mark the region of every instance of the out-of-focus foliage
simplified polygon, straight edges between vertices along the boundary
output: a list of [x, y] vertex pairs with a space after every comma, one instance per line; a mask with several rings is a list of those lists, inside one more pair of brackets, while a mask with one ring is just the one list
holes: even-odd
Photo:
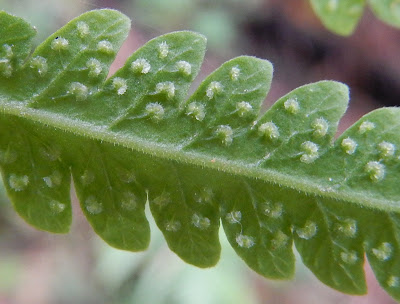
[[152, 245], [149, 251], [145, 253], [139, 253], [134, 255], [124, 252], [114, 250], [99, 243], [97, 259], [98, 263], [95, 274], [99, 279], [100, 284], [104, 286], [106, 294], [113, 295], [115, 303], [148, 303], [167, 304], [171, 303], [178, 304], [200, 304], [204, 303], [211, 304], [253, 304], [257, 303], [254, 293], [254, 287], [251, 287], [246, 277], [244, 266], [238, 259], [228, 242], [223, 233], [220, 234], [224, 257], [216, 267], [204, 270], [182, 264], [180, 260], [165, 247], [162, 235], [157, 229], [154, 222], [151, 222], [152, 230]]
[[396, 0], [319, 0], [310, 0], [311, 3], [316, 13], [327, 28], [336, 33], [342, 35], [349, 35], [354, 31], [366, 5], [367, 2], [377, 17], [386, 23], [396, 27], [400, 28], [400, 1]]
[[211, 1], [197, 0], [138, 0], [133, 2], [132, 7], [133, 25], [136, 21], [141, 24], [151, 28], [161, 28], [165, 31], [170, 31], [185, 28], [199, 32], [207, 36], [208, 42], [208, 47], [212, 50], [225, 54], [230, 52], [225, 48], [232, 44], [238, 35], [238, 27], [240, 23], [246, 17], [248, 12], [254, 11], [262, 5], [263, 0], [250, 0], [246, 1], [232, 0]]
[[16, 15], [21, 16], [40, 29], [35, 40], [37, 42], [43, 41], [53, 30], [87, 9], [87, 5], [90, 4], [90, 0], [88, 2], [81, 0], [60, 1], [48, 0], [33, 1], [29, 0], [0, 0], [0, 9], [5, 10]]

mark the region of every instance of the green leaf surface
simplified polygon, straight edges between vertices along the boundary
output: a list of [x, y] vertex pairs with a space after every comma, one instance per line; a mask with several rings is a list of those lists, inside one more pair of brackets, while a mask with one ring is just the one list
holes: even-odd
[[[400, 169], [399, 108], [384, 108], [370, 113], [362, 118], [335, 140], [338, 123], [348, 105], [348, 88], [339, 82], [324, 81], [300, 87], [280, 99], [265, 113], [259, 113], [272, 79], [272, 66], [268, 61], [246, 56], [237, 57], [225, 63], [204, 80], [193, 94], [187, 98], [188, 89], [199, 71], [205, 52], [205, 37], [194, 32], [175, 32], [155, 38], [134, 53], [120, 70], [106, 80], [108, 69], [129, 29], [129, 19], [120, 13], [112, 10], [95, 10], [78, 17], [51, 36], [27, 58], [33, 31], [24, 21], [3, 12], [1, 22], [16, 25], [26, 33], [5, 32], [2, 41], [17, 41], [9, 44], [11, 50], [0, 61], [11, 63], [12, 73], [1, 73], [0, 80], [0, 164], [5, 186], [17, 212], [30, 224], [40, 229], [58, 233], [67, 233], [71, 220], [70, 191], [71, 177], [83, 211], [96, 233], [110, 245], [124, 250], [139, 251], [148, 247], [150, 231], [144, 210], [147, 203], [170, 248], [185, 261], [199, 267], [210, 267], [218, 262], [221, 249], [218, 236], [221, 221], [230, 243], [239, 256], [255, 271], [266, 277], [285, 280], [293, 276], [295, 263], [292, 248], [294, 243], [305, 264], [325, 284], [348, 294], [362, 294], [366, 292], [363, 268], [365, 253], [381, 285], [396, 299], [400, 299], [399, 192], [397, 185]], [[24, 58], [22, 65], [16, 64], [18, 58]]]
[[400, 2], [396, 0], [369, 0], [369, 1], [371, 8], [377, 17], [387, 23], [398, 28], [400, 27]]
[[13, 91], [18, 90], [18, 83], [10, 79], [14, 74], [16, 69], [20, 68], [23, 64], [30, 52], [32, 40], [36, 33], [36, 31], [26, 22], [21, 18], [10, 15], [4, 11], [0, 11], [0, 75], [2, 75], [2, 80], [0, 83], [0, 91], [11, 95]]
[[316, 0], [310, 0], [312, 6], [315, 12], [327, 28], [337, 34], [346, 36], [353, 33], [362, 15], [364, 8], [368, 2], [371, 8], [377, 17], [386, 23], [399, 28], [400, 26], [400, 2], [396, 0]]

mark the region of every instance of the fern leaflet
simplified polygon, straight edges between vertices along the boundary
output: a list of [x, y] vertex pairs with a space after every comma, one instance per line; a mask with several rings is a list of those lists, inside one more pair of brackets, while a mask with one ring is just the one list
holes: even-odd
[[71, 221], [70, 190], [71, 175], [83, 212], [98, 235], [115, 248], [134, 251], [144, 250], [149, 244], [149, 226], [144, 213], [145, 203], [149, 202], [152, 213], [170, 248], [185, 261], [202, 268], [216, 265], [220, 255], [218, 232], [221, 222], [231, 244], [241, 258], [255, 271], [268, 278], [287, 279], [294, 274], [293, 242], [304, 262], [322, 282], [340, 291], [352, 294], [366, 293], [363, 266], [365, 253], [381, 285], [396, 299], [400, 299], [400, 193], [397, 187], [400, 166], [399, 109], [385, 108], [367, 114], [334, 141], [338, 122], [347, 108], [348, 90], [345, 85], [331, 81], [323, 81], [298, 88], [280, 99], [264, 114], [259, 115], [261, 105], [270, 87], [272, 67], [268, 61], [244, 56], [228, 61], [204, 80], [192, 96], [186, 99], [188, 89], [198, 72], [205, 53], [205, 37], [191, 32], [175, 32], [153, 39], [133, 54], [116, 74], [106, 80], [108, 68], [130, 28], [130, 20], [116, 10], [96, 10], [81, 15], [52, 35], [29, 56], [34, 31], [25, 20], [0, 12], [0, 163], [5, 186], [17, 212], [29, 223], [37, 228], [57, 233], [67, 233]]
[[312, 6], [315, 12], [327, 28], [337, 34], [342, 35], [350, 35], [354, 31], [366, 5], [367, 2], [376, 16], [383, 21], [388, 24], [398, 28], [400, 27], [400, 2], [396, 0], [310, 0]]

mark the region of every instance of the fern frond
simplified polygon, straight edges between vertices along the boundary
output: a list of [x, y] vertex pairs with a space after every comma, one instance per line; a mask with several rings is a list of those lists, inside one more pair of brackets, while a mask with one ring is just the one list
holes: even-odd
[[269, 278], [286, 279], [294, 274], [293, 242], [304, 262], [323, 283], [351, 295], [366, 293], [363, 269], [365, 252], [380, 283], [394, 298], [400, 299], [400, 280], [399, 211], [400, 191], [397, 187], [400, 165], [399, 108], [384, 108], [367, 114], [334, 141], [338, 123], [347, 108], [348, 90], [345, 85], [331, 81], [323, 81], [298, 88], [280, 99], [265, 113], [259, 114], [261, 105], [270, 87], [272, 67], [268, 61], [244, 56], [229, 60], [204, 80], [192, 96], [186, 99], [188, 89], [198, 72], [205, 52], [205, 37], [191, 32], [175, 32], [153, 39], [133, 54], [119, 71], [107, 80], [108, 68], [129, 30], [130, 20], [115, 10], [97, 10], [83, 14], [52, 35], [28, 57], [34, 31], [22, 19], [0, 12], [0, 163], [5, 186], [17, 212], [30, 224], [40, 229], [58, 233], [67, 233], [71, 221], [70, 190], [71, 175], [83, 212], [98, 235], [115, 248], [134, 251], [144, 250], [148, 246], [150, 233], [144, 210], [147, 200], [157, 224], [172, 250], [187, 262], [200, 267], [216, 265], [220, 255], [218, 233], [221, 222], [231, 244], [241, 258], [255, 271]]

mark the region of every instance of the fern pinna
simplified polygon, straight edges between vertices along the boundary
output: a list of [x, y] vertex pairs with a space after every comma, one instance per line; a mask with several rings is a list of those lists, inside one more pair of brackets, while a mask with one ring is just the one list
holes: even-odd
[[315, 12], [321, 20], [322, 23], [330, 30], [339, 35], [349, 35], [353, 33], [358, 23], [361, 18], [367, 4], [369, 7], [379, 19], [388, 24], [395, 27], [400, 28], [400, 2], [397, 0], [309, 0]]
[[399, 109], [393, 108], [379, 109], [365, 116], [334, 141], [338, 122], [348, 106], [348, 90], [345, 85], [331, 81], [324, 81], [300, 87], [280, 99], [266, 112], [259, 115], [260, 107], [270, 87], [272, 67], [269, 61], [243, 56], [227, 62], [205, 79], [192, 96], [186, 99], [189, 87], [199, 70], [205, 51], [205, 37], [193, 32], [175, 32], [153, 39], [133, 54], [119, 71], [107, 79], [108, 68], [131, 27], [129, 19], [115, 10], [95, 10], [80, 16], [52, 35], [30, 55], [31, 41], [35, 31], [23, 19], [0, 12], [0, 162], [5, 185], [16, 210], [28, 223], [40, 229], [58, 233], [67, 233], [71, 220], [70, 191], [71, 174], [83, 212], [98, 235], [113, 247], [134, 251], [144, 250], [149, 244], [149, 226], [144, 213], [146, 201], [150, 204], [151, 211], [170, 248], [185, 261], [202, 268], [216, 265], [220, 255], [218, 236], [220, 223], [237, 254], [255, 271], [268, 278], [285, 279], [293, 277], [295, 263], [292, 248], [294, 243], [304, 262], [322, 282], [345, 293], [362, 294], [366, 292], [363, 268], [365, 253], [382, 287], [396, 299], [400, 299], [400, 193], [397, 187], [400, 169]]

